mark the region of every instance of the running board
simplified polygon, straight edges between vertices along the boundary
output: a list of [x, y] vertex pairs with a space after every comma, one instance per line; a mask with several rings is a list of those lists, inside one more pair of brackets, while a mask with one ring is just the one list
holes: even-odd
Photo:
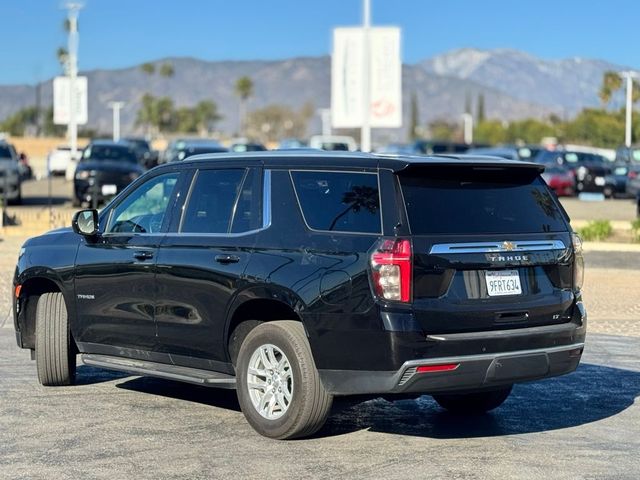
[[81, 358], [84, 364], [101, 368], [125, 372], [145, 376], [150, 376], [201, 385], [221, 388], [236, 389], [236, 378], [231, 375], [205, 370], [141, 360], [94, 354], [83, 354]]

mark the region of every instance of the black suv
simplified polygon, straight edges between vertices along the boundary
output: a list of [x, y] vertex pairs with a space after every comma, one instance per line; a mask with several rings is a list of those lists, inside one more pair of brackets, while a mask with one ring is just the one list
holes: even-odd
[[23, 246], [15, 273], [13, 302], [18, 346], [32, 350], [42, 385], [66, 385], [74, 382], [76, 354], [88, 365], [237, 390], [240, 405], [250, 424], [263, 435], [281, 439], [310, 435], [325, 423], [334, 396], [360, 394], [392, 397], [432, 394], [440, 405], [453, 411], [478, 413], [498, 407], [508, 396], [513, 384], [569, 373], [578, 366], [585, 340], [586, 314], [581, 298], [583, 267], [580, 239], [572, 233], [565, 213], [539, 175], [544, 168], [537, 164], [484, 157], [384, 157], [364, 153], [290, 152], [204, 155], [154, 168], [138, 179], [101, 211], [83, 210], [74, 216], [73, 226], [31, 239]]

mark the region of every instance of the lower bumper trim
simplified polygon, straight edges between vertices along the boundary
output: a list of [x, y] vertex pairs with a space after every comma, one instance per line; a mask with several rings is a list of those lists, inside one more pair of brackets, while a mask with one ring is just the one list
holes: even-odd
[[[325, 388], [331, 393], [337, 395], [368, 394], [421, 393], [461, 392], [481, 389], [556, 376], [572, 372], [577, 368], [585, 343], [576, 343], [569, 345], [537, 349], [487, 354], [413, 360], [405, 362], [399, 370], [391, 371], [319, 370]], [[440, 364], [459, 364], [458, 368], [449, 371], [427, 372], [418, 372], [419, 367]]]

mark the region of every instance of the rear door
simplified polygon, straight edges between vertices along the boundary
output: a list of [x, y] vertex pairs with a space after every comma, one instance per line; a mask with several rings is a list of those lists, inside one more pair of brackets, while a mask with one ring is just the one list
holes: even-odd
[[416, 317], [427, 333], [453, 333], [543, 325], [568, 321], [573, 303], [571, 240], [565, 215], [535, 169], [509, 168], [455, 167], [427, 167], [398, 175], [406, 205], [406, 210], [413, 238], [414, 266], [413, 298]]
[[263, 213], [263, 181], [261, 168], [229, 165], [217, 168], [203, 168], [196, 171], [183, 210], [182, 218], [175, 228], [162, 242], [158, 257], [156, 320], [158, 328], [158, 347], [161, 352], [170, 354], [175, 363], [198, 368], [220, 369], [225, 361], [224, 332], [227, 309], [235, 293], [244, 283], [243, 274], [248, 262], [251, 249], [255, 245], [256, 233], [266, 227], [269, 217]]

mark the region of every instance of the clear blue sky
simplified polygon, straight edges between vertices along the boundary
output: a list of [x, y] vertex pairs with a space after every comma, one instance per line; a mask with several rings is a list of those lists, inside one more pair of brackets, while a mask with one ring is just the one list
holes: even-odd
[[[80, 70], [122, 67], [168, 56], [191, 56], [209, 60], [230, 59], [274, 59], [295, 56], [316, 56], [330, 53], [331, 27], [361, 22], [361, 0], [84, 0], [85, 7], [80, 16]], [[553, 59], [575, 56], [602, 58], [616, 63], [640, 68], [640, 51], [637, 34], [640, 23], [640, 1], [631, 0], [372, 0], [373, 21], [377, 24], [394, 24], [403, 28], [403, 61], [411, 63], [451, 49], [464, 47], [520, 49], [541, 57]], [[60, 73], [54, 50], [66, 43], [62, 25], [64, 17], [63, 0], [0, 0], [0, 84], [33, 83]]]

